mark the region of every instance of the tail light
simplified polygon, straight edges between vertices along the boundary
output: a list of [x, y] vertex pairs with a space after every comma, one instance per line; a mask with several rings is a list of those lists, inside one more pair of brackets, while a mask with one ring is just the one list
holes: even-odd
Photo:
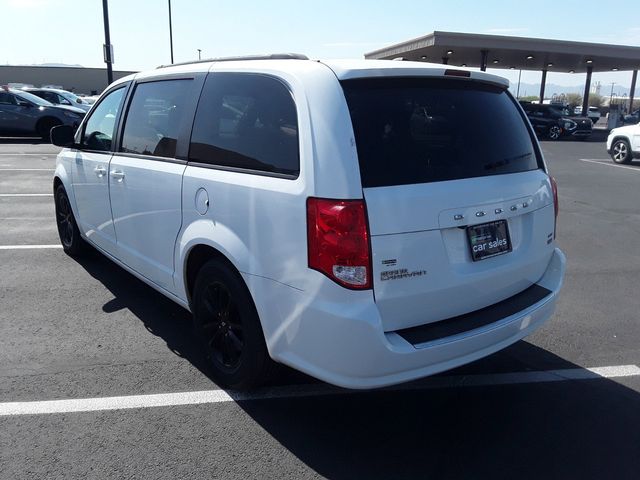
[[353, 289], [371, 289], [371, 259], [369, 237], [364, 200], [339, 200], [323, 199], [310, 197], [307, 201], [308, 253], [308, 267], [317, 270], [342, 286]]
[[557, 219], [559, 211], [558, 191], [557, 187], [557, 183], [554, 178], [550, 176], [550, 181], [552, 189], [553, 196], [554, 210], [554, 240], [556, 236], [557, 224]]

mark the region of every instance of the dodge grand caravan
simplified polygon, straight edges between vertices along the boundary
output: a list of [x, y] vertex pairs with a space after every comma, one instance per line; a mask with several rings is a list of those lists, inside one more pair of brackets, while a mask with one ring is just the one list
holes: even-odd
[[383, 61], [311, 61], [300, 55], [285, 54], [254, 58], [224, 59], [165, 67], [119, 79], [102, 94], [74, 136], [68, 127], [53, 129], [53, 143], [65, 147], [58, 156], [53, 184], [58, 228], [64, 251], [78, 256], [88, 244], [161, 293], [191, 311], [214, 379], [222, 385], [243, 389], [258, 384], [276, 361], [333, 384], [353, 388], [379, 387], [423, 377], [479, 359], [512, 344], [540, 327], [552, 315], [564, 275], [565, 257], [555, 244], [558, 207], [556, 185], [549, 175], [531, 125], [502, 78], [480, 72], [422, 63]]

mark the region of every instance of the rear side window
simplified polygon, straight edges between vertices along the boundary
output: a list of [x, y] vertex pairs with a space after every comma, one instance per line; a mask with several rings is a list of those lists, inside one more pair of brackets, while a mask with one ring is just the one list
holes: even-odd
[[298, 128], [295, 104], [290, 92], [284, 84], [275, 78], [257, 74], [215, 73], [208, 76], [201, 96], [194, 123], [189, 154], [189, 161], [212, 165], [295, 176], [299, 174]]
[[121, 145], [122, 152], [171, 158], [175, 156], [177, 140], [185, 109], [185, 104], [193, 81], [188, 79], [168, 80], [142, 83], [137, 85], [126, 117]]
[[504, 89], [480, 83], [473, 83], [465, 80], [404, 78], [353, 79], [342, 82], [354, 129], [363, 187], [389, 186], [443, 181], [527, 171], [541, 168], [530, 132], [514, 101]]

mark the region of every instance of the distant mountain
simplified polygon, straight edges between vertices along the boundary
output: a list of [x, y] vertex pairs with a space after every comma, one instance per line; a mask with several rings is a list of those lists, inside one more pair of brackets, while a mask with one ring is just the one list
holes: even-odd
[[[584, 84], [573, 86], [565, 86], [548, 83], [545, 87], [545, 97], [549, 98], [555, 94], [560, 95], [560, 94], [577, 93], [581, 95], [584, 93]], [[521, 83], [519, 92], [521, 96], [525, 96], [538, 95], [540, 91], [540, 84]], [[630, 91], [630, 87], [615, 85], [614, 90], [614, 95], [620, 96], [629, 95]], [[611, 88], [610, 84], [602, 84], [600, 94], [607, 97], [611, 92]], [[517, 82], [511, 82], [510, 89], [515, 95], [518, 87]], [[636, 89], [636, 97], [639, 93], [637, 87]], [[595, 86], [592, 82], [592, 88]]]
[[41, 64], [33, 64], [32, 66], [53, 67], [65, 67], [80, 68], [84, 68], [82, 65], [78, 64], [73, 64], [53, 63], [43, 63]]

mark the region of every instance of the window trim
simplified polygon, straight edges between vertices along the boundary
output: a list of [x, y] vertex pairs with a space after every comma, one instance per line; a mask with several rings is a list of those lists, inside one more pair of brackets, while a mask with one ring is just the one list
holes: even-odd
[[245, 168], [211, 164], [193, 161], [184, 161], [188, 166], [223, 171], [268, 177], [273, 178], [279, 178], [289, 180], [297, 180], [300, 176], [300, 172], [296, 175], [276, 172], [272, 172], [261, 170], [257, 170]]
[[[242, 71], [209, 71], [204, 76], [202, 86], [193, 115], [187, 146], [187, 154], [186, 161], [188, 166], [223, 171], [275, 178], [280, 178], [290, 180], [296, 180], [301, 177], [302, 163], [302, 159], [300, 139], [300, 128], [298, 104], [290, 84], [284, 79], [278, 76], [262, 72]], [[290, 174], [230, 166], [207, 163], [196, 161], [190, 159], [190, 150], [197, 111], [197, 108], [204, 93], [204, 88], [206, 83], [206, 79], [210, 76], [214, 77], [221, 74], [226, 74], [248, 76], [255, 76], [264, 77], [275, 80], [282, 84], [288, 92], [293, 102], [296, 113], [296, 126], [298, 130], [297, 138], [298, 168], [297, 174]]]
[[[131, 87], [127, 93], [122, 114], [119, 120], [117, 129], [118, 133], [116, 146], [113, 150], [113, 154], [118, 156], [125, 157], [143, 159], [178, 164], [187, 164], [187, 156], [185, 152], [185, 142], [187, 154], [190, 138], [191, 126], [194, 120], [197, 105], [206, 76], [206, 73], [194, 72], [192, 73], [177, 73], [159, 76], [156, 76], [135, 80], [131, 83]], [[168, 81], [174, 81], [177, 80], [188, 80], [192, 81], [192, 89], [185, 98], [185, 110], [184, 117], [178, 130], [178, 135], [176, 141], [176, 151], [174, 157], [166, 157], [126, 152], [122, 151], [122, 144], [126, 122], [136, 89], [138, 85], [155, 82]]]
[[81, 141], [84, 136], [87, 123], [99, 105], [112, 93], [119, 89], [123, 88], [125, 89], [122, 101], [122, 105], [124, 106], [130, 89], [131, 82], [123, 82], [104, 92], [99, 101], [94, 104], [83, 120], [81, 127], [77, 130], [75, 139], [76, 147], [75, 149], [84, 152], [90, 153], [113, 154], [115, 142], [118, 138], [119, 134], [119, 124], [124, 108], [120, 109], [114, 123], [115, 127], [110, 150], [94, 150], [86, 148], [83, 148]]

